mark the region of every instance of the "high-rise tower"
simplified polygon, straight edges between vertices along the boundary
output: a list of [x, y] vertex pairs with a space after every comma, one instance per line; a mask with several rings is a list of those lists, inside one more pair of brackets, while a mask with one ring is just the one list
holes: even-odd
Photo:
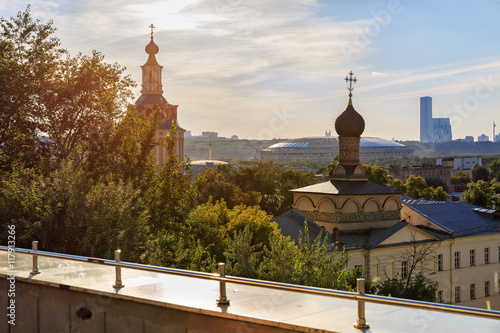
[[420, 100], [420, 142], [429, 142], [433, 141], [433, 131], [432, 108], [432, 98], [428, 96], [426, 97], [421, 97]]
[[[185, 130], [180, 127], [177, 118], [177, 111], [178, 105], [169, 104], [163, 95], [162, 78], [162, 66], [157, 63], [156, 56], [159, 52], [159, 47], [154, 43], [153, 36], [154, 25], [151, 25], [151, 39], [145, 50], [148, 55], [146, 63], [141, 67], [142, 71], [142, 86], [141, 95], [135, 103], [137, 109], [147, 116], [151, 115], [158, 107], [160, 111], [160, 123], [157, 134], [157, 140], [162, 141], [169, 135], [174, 125], [175, 126], [174, 147], [173, 153], [179, 157], [180, 162], [183, 162], [184, 148], [184, 134]], [[167, 147], [160, 145], [154, 148], [154, 156], [157, 164], [162, 165], [167, 161], [168, 154]]]

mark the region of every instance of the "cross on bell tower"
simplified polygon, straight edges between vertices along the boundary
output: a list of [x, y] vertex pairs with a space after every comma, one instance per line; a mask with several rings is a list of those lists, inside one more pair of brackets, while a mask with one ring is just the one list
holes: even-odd
[[153, 29], [156, 28], [152, 23], [149, 27], [151, 28], [151, 39], [153, 39]]

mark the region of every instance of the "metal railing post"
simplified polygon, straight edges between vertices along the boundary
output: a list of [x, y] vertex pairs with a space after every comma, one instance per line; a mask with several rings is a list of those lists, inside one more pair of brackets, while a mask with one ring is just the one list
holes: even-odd
[[[371, 327], [367, 324], [365, 316], [365, 301], [359, 300], [358, 301], [358, 314], [357, 323], [353, 325], [355, 328], [360, 329], [368, 329]], [[365, 287], [365, 279], [361, 278], [357, 278], [357, 288], [358, 294], [363, 295], [364, 295]]]
[[[115, 268], [116, 277], [115, 280], [115, 285], [114, 283], [113, 288], [122, 288], [125, 286], [122, 284], [121, 271], [121, 267], [117, 266]], [[115, 261], [118, 262], [120, 261], [121, 250], [115, 250]]]
[[[224, 281], [220, 281], [220, 296], [218, 300], [217, 298], [217, 303], [220, 304], [229, 304], [230, 302], [226, 294], [226, 282]], [[225, 277], [225, 263], [221, 263], [223, 262], [219, 263], [218, 262], [219, 276], [221, 277]]]
[[32, 255], [33, 259], [33, 265], [32, 270], [30, 273], [30, 274], [35, 275], [41, 273], [38, 266], [38, 254], [36, 253], [38, 251], [38, 241], [32, 241], [32, 250], [36, 252]]

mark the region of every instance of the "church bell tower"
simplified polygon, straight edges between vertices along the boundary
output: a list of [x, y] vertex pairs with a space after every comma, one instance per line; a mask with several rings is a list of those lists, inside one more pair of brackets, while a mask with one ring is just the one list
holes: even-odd
[[[177, 118], [177, 111], [178, 105], [170, 104], [163, 95], [162, 76], [162, 71], [163, 67], [156, 61], [156, 56], [159, 52], [159, 47], [155, 44], [153, 34], [154, 25], [151, 23], [151, 35], [149, 44], [145, 48], [148, 58], [145, 64], [141, 66], [142, 72], [142, 84], [141, 95], [135, 103], [136, 108], [146, 116], [150, 116], [158, 107], [160, 110], [160, 124], [157, 133], [157, 138], [158, 142], [163, 141], [170, 133], [174, 125], [175, 128], [174, 141], [175, 144], [173, 153], [178, 156], [180, 162], [183, 163], [184, 149], [184, 134], [185, 130], [180, 127]], [[167, 148], [160, 145], [155, 147], [153, 153], [157, 164], [161, 166], [166, 163], [168, 156]]]

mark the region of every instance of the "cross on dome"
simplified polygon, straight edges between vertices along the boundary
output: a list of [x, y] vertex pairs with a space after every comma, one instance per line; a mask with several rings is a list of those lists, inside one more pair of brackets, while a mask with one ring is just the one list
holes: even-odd
[[348, 82], [349, 82], [349, 88], [346, 89], [348, 89], [350, 93], [349, 92], [349, 97], [352, 97], [352, 90], [354, 89], [353, 87], [353, 83], [355, 84], [357, 82], [357, 78], [355, 76], [353, 79], [353, 74], [352, 69], [349, 74], [349, 78], [348, 76], [345, 77], [345, 81]]
[[153, 38], [153, 29], [156, 28], [152, 23], [149, 27], [151, 28], [151, 38]]

